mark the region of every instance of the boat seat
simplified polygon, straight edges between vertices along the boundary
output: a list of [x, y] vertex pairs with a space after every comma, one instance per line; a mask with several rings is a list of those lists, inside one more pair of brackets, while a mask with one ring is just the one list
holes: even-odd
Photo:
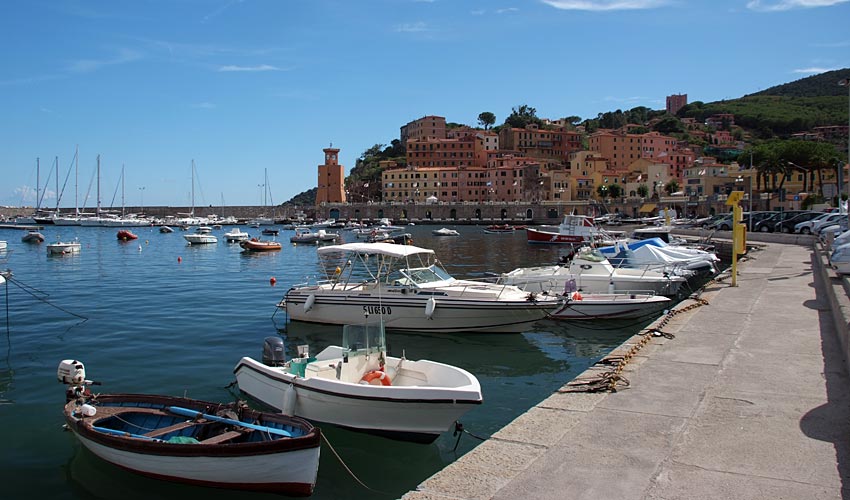
[[170, 426], [161, 428], [145, 433], [144, 436], [148, 437], [155, 438], [177, 431], [190, 427], [197, 425], [197, 424], [207, 422], [202, 420], [201, 421], [189, 420], [183, 422], [179, 422]]
[[242, 435], [246, 432], [250, 432], [250, 429], [246, 429], [245, 431], [235, 430], [226, 432], [209, 438], [204, 440], [200, 441], [200, 444], [219, 444], [236, 438]]

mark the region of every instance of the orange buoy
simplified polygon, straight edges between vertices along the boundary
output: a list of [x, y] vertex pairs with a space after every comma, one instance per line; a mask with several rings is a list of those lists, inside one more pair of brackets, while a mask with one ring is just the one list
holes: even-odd
[[275, 277], [271, 277], [269, 281], [271, 286], [275, 286], [276, 282], [276, 278]]
[[390, 376], [381, 370], [372, 370], [363, 375], [360, 381], [360, 384], [365, 385], [369, 385], [374, 380], [379, 380], [382, 386], [391, 386], [391, 381]]

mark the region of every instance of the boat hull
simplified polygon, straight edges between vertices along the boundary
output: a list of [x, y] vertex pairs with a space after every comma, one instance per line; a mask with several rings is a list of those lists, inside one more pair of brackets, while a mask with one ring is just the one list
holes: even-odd
[[[333, 378], [301, 378], [278, 367], [271, 367], [246, 357], [241, 359], [234, 370], [240, 390], [255, 400], [278, 410], [311, 420], [401, 440], [428, 443], [432, 442], [441, 434], [451, 429], [459, 418], [482, 402], [480, 386], [465, 388], [446, 388], [399, 386], [379, 386], [342, 383]], [[294, 402], [287, 408], [287, 391], [295, 391]], [[388, 358], [388, 365], [392, 365], [398, 358]]]
[[[362, 322], [364, 314], [381, 314], [387, 330], [431, 332], [438, 333], [466, 332], [519, 333], [527, 330], [531, 323], [543, 319], [560, 304], [551, 297], [542, 297], [540, 302], [530, 300], [516, 301], [477, 300], [471, 299], [441, 297], [426, 293], [387, 292], [374, 294], [350, 292], [330, 293], [320, 287], [309, 287], [292, 288], [278, 306], [285, 309], [290, 319], [307, 322], [344, 325]], [[428, 300], [434, 298], [433, 314], [428, 315]]]
[[[82, 417], [74, 413], [75, 401], [66, 404], [65, 416], [68, 426], [79, 439], [83, 446], [102, 459], [124, 469], [153, 478], [202, 486], [282, 493], [306, 497], [312, 493], [316, 480], [319, 458], [320, 432], [314, 428], [305, 436], [260, 442], [217, 444], [177, 444], [149, 439], [140, 439], [93, 430], [91, 423], [100, 417]], [[166, 404], [202, 411], [203, 407], [193, 406], [192, 401], [181, 398], [168, 398], [171, 402]], [[108, 397], [121, 397], [137, 395], [108, 395]], [[145, 408], [146, 402], [141, 402], [138, 407]], [[302, 420], [304, 426], [310, 425]]]
[[561, 233], [545, 231], [533, 228], [526, 228], [528, 243], [535, 243], [558, 244], [568, 244], [579, 245], [585, 243], [590, 243], [590, 240], [580, 235], [561, 234]]
[[48, 244], [47, 249], [48, 254], [55, 255], [60, 255], [75, 254], [80, 253], [81, 249], [81, 243], [58, 243], [54, 244]]

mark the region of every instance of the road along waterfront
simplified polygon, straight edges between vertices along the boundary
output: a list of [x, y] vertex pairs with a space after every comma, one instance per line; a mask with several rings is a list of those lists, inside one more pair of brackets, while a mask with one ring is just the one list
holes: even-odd
[[[738, 287], [732, 288], [728, 280], [712, 283], [701, 297], [705, 304], [694, 308], [688, 300], [677, 307], [685, 312], [658, 321], [617, 348], [608, 358], [623, 357], [641, 343], [621, 373], [630, 384], [619, 384], [617, 392], [573, 392], [575, 383], [566, 385], [497, 432], [489, 439], [402, 497], [406, 500], [432, 499], [531, 498], [539, 499], [596, 498], [640, 499], [749, 498], [846, 498], [850, 491], [844, 478], [850, 478], [850, 393], [841, 339], [847, 337], [847, 319], [832, 320], [835, 306], [849, 312], [844, 282], [823, 267], [823, 253], [810, 245], [760, 244], [739, 267]], [[577, 377], [580, 382], [610, 368], [596, 365]], [[665, 334], [644, 342], [645, 334], [654, 328]]]

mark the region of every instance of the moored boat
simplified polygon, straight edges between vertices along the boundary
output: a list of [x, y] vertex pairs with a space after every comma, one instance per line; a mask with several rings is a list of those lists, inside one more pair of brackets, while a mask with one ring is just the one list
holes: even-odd
[[213, 244], [218, 242], [217, 237], [211, 233], [211, 228], [203, 226], [196, 228], [196, 232], [183, 235], [184, 239], [191, 245], [200, 244]]
[[135, 234], [129, 230], [119, 230], [116, 235], [118, 240], [123, 241], [128, 241], [138, 239], [138, 235]]
[[59, 381], [68, 385], [64, 410], [66, 425], [87, 449], [102, 459], [127, 470], [153, 478], [203, 486], [271, 492], [307, 497], [314, 489], [319, 461], [320, 430], [303, 419], [253, 410], [243, 403], [217, 403], [172, 396], [140, 394], [90, 394], [82, 362], [64, 359], [60, 364], [57, 373]]
[[63, 242], [59, 240], [55, 243], [48, 244], [46, 248], [48, 255], [67, 255], [80, 253], [81, 249], [81, 244], [76, 240], [69, 242]]
[[29, 230], [23, 237], [22, 235], [21, 241], [25, 243], [36, 243], [36, 244], [44, 242], [45, 238], [43, 234], [36, 230]]
[[433, 250], [414, 246], [385, 243], [350, 243], [318, 248], [318, 255], [323, 258], [328, 277], [313, 284], [303, 284], [292, 287], [278, 305], [287, 312], [290, 319], [308, 322], [345, 325], [359, 323], [364, 313], [381, 313], [387, 329], [442, 333], [471, 332], [518, 333], [524, 331], [534, 322], [544, 318], [559, 305], [561, 299], [553, 295], [529, 293], [514, 286], [480, 281], [454, 279], [438, 262]]
[[173, 233], [174, 231], [170, 226], [164, 225], [162, 226], [160, 226], [159, 231], [161, 233]]
[[289, 238], [291, 243], [309, 243], [332, 242], [339, 240], [339, 234], [331, 232], [328, 232], [324, 229], [319, 229], [318, 231], [314, 231], [310, 228], [305, 226], [295, 227], [295, 234]]
[[558, 226], [541, 226], [537, 228], [526, 227], [527, 238], [529, 243], [567, 244], [577, 245], [588, 244], [603, 245], [612, 243], [621, 234], [608, 231], [597, 226], [591, 217], [580, 215], [567, 214]]
[[243, 241], [248, 240], [250, 236], [247, 232], [242, 231], [240, 228], [237, 227], [232, 229], [224, 234], [225, 239], [228, 243], [239, 242]]
[[365, 324], [344, 326], [341, 346], [328, 346], [314, 357], [310, 357], [306, 346], [299, 346], [300, 356], [287, 361], [283, 359], [284, 347], [281, 337], [266, 337], [263, 349], [263, 363], [244, 356], [234, 369], [240, 391], [287, 414], [397, 439], [428, 443], [451, 428], [460, 417], [483, 402], [480, 384], [474, 375], [460, 368], [428, 360], [411, 360], [387, 355], [384, 331], [381, 321]]
[[253, 238], [239, 242], [239, 244], [245, 251], [258, 252], [279, 251], [282, 247], [281, 242], [273, 241], [260, 240], [256, 238]]
[[567, 301], [549, 315], [552, 319], [582, 320], [603, 319], [632, 319], [646, 317], [659, 311], [671, 303], [671, 299], [664, 296], [648, 294], [610, 293], [583, 293], [576, 291], [567, 294]]
[[461, 234], [456, 230], [443, 227], [439, 229], [433, 230], [432, 233], [435, 236], [458, 236]]
[[513, 234], [516, 229], [514, 226], [507, 224], [493, 224], [485, 227], [483, 231], [488, 234]]

